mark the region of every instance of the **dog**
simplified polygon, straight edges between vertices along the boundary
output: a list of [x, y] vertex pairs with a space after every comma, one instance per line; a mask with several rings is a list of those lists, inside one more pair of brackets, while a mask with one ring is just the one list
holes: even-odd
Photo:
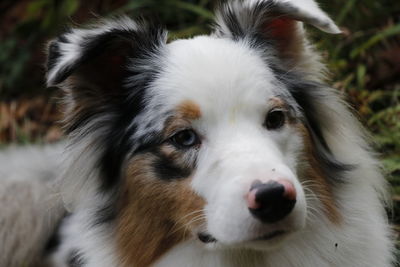
[[211, 34], [167, 42], [167, 31], [161, 27], [144, 21], [122, 17], [102, 21], [88, 28], [72, 29], [51, 42], [48, 47], [47, 85], [60, 87], [65, 93], [65, 131], [68, 138], [60, 153], [65, 155], [58, 178], [61, 197], [67, 211], [54, 232], [57, 240], [45, 256], [48, 266], [61, 267], [160, 266], [164, 267], [227, 266], [341, 267], [390, 266], [394, 263], [394, 241], [384, 208], [388, 201], [388, 189], [379, 165], [367, 141], [367, 135], [339, 93], [327, 84], [325, 65], [308, 39], [303, 23], [311, 25], [327, 33], [336, 34], [341, 31], [313, 0], [232, 0], [219, 5]]

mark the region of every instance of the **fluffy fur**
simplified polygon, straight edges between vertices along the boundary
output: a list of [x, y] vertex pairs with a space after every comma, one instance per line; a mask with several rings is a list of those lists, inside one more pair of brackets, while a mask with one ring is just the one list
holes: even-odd
[[45, 266], [43, 258], [48, 248], [52, 245], [49, 241], [59, 222], [65, 211], [56, 189], [52, 184], [57, 176], [57, 171], [59, 163], [61, 149], [61, 145], [56, 146], [36, 147], [25, 148], [11, 147], [6, 149], [0, 153], [0, 205], [1, 209], [0, 216], [0, 266], [18, 267], [21, 266]]
[[[49, 44], [48, 86], [58, 86], [65, 91], [65, 126], [69, 144], [63, 151], [66, 156], [59, 181], [62, 199], [69, 214], [64, 218], [56, 232], [61, 242], [45, 258], [54, 267], [159, 266], [291, 266], [295, 267], [330, 266], [392, 266], [393, 243], [384, 208], [387, 191], [386, 184], [359, 124], [336, 91], [325, 84], [323, 64], [306, 37], [303, 21], [329, 33], [340, 33], [338, 28], [313, 0], [246, 0], [225, 2], [217, 9], [213, 34], [167, 43], [167, 32], [159, 26], [123, 18], [105, 21], [86, 29], [72, 29]], [[255, 182], [265, 183], [284, 178], [296, 191], [296, 204], [289, 214], [275, 222], [264, 223], [249, 211], [249, 193]]]

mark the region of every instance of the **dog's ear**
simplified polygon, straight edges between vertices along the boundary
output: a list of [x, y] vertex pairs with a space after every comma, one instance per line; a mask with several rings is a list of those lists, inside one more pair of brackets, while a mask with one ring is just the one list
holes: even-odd
[[318, 6], [313, 0], [234, 0], [223, 5], [217, 10], [216, 23], [216, 34], [223, 37], [229, 37], [235, 39], [240, 39], [247, 38], [253, 46], [268, 45], [268, 53], [272, 53], [272, 48], [279, 58], [291, 67], [298, 66], [307, 68], [310, 62], [310, 53], [306, 50], [310, 49], [304, 34], [303, 22], [313, 25], [323, 31], [334, 34], [340, 33], [339, 29], [335, 24]]
[[82, 78], [87, 82], [91, 82], [102, 87], [109, 85], [113, 83], [112, 78], [120, 78], [127, 69], [128, 61], [142, 53], [150, 54], [166, 41], [166, 32], [159, 28], [144, 22], [138, 23], [126, 17], [122, 17], [114, 20], [105, 20], [87, 29], [72, 29], [49, 43], [48, 49], [47, 76], [47, 82], [48, 86], [57, 86], [72, 76], [76, 78]]
[[120, 96], [125, 94], [124, 84], [128, 76], [136, 75], [139, 70], [135, 69], [135, 65], [141, 65], [165, 43], [167, 33], [158, 27], [142, 22], [135, 22], [126, 17], [116, 19], [104, 21], [86, 29], [73, 29], [50, 42], [48, 47], [47, 80], [48, 86], [56, 86], [61, 87], [71, 94], [73, 101], [84, 101], [88, 98], [105, 98], [108, 102], [113, 101]]
[[66, 131], [70, 132], [98, 118], [102, 115], [112, 116], [113, 111], [127, 107], [126, 113], [133, 118], [140, 105], [140, 97], [150, 78], [157, 69], [154, 65], [155, 57], [164, 45], [166, 41], [166, 31], [159, 27], [143, 22], [136, 22], [126, 17], [103, 21], [89, 28], [83, 29], [73, 29], [50, 42], [48, 47], [47, 80], [48, 86], [57, 86], [65, 90], [66, 113], [65, 111]]

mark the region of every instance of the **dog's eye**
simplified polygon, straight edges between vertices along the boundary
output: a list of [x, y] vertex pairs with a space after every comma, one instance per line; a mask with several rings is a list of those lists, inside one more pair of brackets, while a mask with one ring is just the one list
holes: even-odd
[[285, 115], [284, 111], [280, 110], [273, 110], [268, 113], [265, 121], [265, 125], [267, 129], [272, 130], [280, 128], [284, 125], [285, 121]]
[[177, 133], [173, 136], [170, 139], [172, 143], [173, 144], [179, 148], [189, 148], [197, 145], [200, 144], [200, 139], [198, 135], [193, 130], [187, 129], [188, 130], [183, 130]]

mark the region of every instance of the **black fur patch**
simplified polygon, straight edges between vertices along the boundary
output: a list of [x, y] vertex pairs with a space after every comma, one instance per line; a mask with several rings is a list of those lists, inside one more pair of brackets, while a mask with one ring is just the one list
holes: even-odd
[[53, 234], [48, 241], [45, 247], [45, 253], [43, 254], [50, 254], [56, 250], [58, 248], [61, 243], [59, 231], [59, 229], [56, 229]]
[[155, 173], [159, 179], [168, 181], [173, 180], [181, 179], [189, 177], [189, 176], [192, 172], [191, 168], [189, 168], [185, 166], [180, 166], [171, 159], [161, 153], [154, 153], [152, 154], [156, 156], [156, 160], [155, 160], [153, 165], [153, 169]]
[[59, 50], [59, 46], [57, 42], [56, 41], [52, 41], [49, 45], [48, 49], [49, 49], [47, 61], [47, 69], [52, 69], [56, 64], [58, 59], [60, 58], [61, 54]]
[[[237, 40], [246, 36], [246, 29], [244, 29], [239, 20], [238, 14], [236, 13], [234, 8], [230, 5], [224, 5], [219, 8], [220, 14], [224, 22], [232, 36], [234, 40]], [[219, 34], [223, 35], [222, 29], [219, 33]]]
[[[138, 29], [115, 29], [104, 32], [92, 37], [77, 45], [77, 49], [80, 49], [80, 57], [69, 65], [63, 66], [57, 73], [54, 79], [54, 83], [58, 84], [62, 82], [74, 72], [82, 65], [94, 59], [112, 46], [117, 41], [123, 42], [130, 46], [129, 54], [126, 55], [134, 57], [140, 53], [144, 53], [148, 55], [156, 49], [160, 41], [164, 39], [165, 32], [160, 26], [144, 23], [138, 24]], [[60, 52], [60, 47], [64, 44], [68, 44], [69, 41], [66, 37], [67, 34], [73, 34], [73, 30], [62, 35], [50, 44], [49, 49], [47, 66], [49, 71], [53, 68], [63, 55]]]
[[79, 250], [75, 249], [71, 251], [70, 252], [67, 258], [67, 266], [70, 267], [83, 267], [85, 264], [85, 260], [82, 254]]
[[47, 243], [44, 250], [44, 255], [48, 255], [52, 253], [57, 250], [62, 241], [60, 235], [60, 231], [62, 226], [65, 221], [71, 214], [67, 212], [62, 219], [60, 219], [57, 226], [54, 230], [53, 234], [52, 235], [47, 242]]
[[[143, 109], [145, 104], [144, 99], [146, 94], [145, 90], [158, 73], [159, 66], [153, 66], [145, 73], [137, 71], [135, 67], [131, 67], [126, 78], [129, 82], [124, 88], [121, 100], [115, 108], [114, 113], [116, 115], [115, 119], [110, 126], [107, 136], [105, 136], [105, 150], [100, 160], [100, 166], [104, 175], [103, 188], [106, 189], [112, 187], [116, 182], [120, 176], [121, 165], [128, 153], [132, 150], [132, 146], [136, 144], [137, 140], [133, 144], [131, 139], [136, 130], [135, 126], [130, 126], [133, 120]], [[158, 53], [158, 49], [161, 44], [155, 42], [161, 42], [163, 33], [159, 30], [150, 29], [151, 32], [144, 32], [138, 33], [134, 36], [135, 42], [135, 53], [128, 59], [134, 64], [137, 62], [150, 61], [152, 55]], [[133, 78], [139, 76], [138, 80]], [[134, 80], [137, 82], [132, 82]]]
[[[218, 10], [221, 18], [228, 30], [233, 40], [246, 39], [250, 41], [249, 44], [254, 48], [264, 48], [268, 47], [271, 48], [274, 41], [268, 37], [269, 32], [267, 27], [265, 27], [265, 23], [269, 20], [278, 17], [277, 11], [276, 7], [272, 1], [260, 1], [250, 7], [243, 3], [244, 1], [237, 0], [235, 1], [227, 2], [221, 5]], [[227, 33], [219, 25], [215, 25], [216, 33], [221, 36], [225, 36]]]
[[118, 200], [116, 193], [112, 192], [115, 194], [111, 194], [111, 197], [109, 197], [109, 201], [103, 206], [100, 208], [96, 210], [94, 218], [92, 225], [95, 226], [101, 225], [112, 221], [116, 218], [118, 212], [117, 209], [117, 198]]

